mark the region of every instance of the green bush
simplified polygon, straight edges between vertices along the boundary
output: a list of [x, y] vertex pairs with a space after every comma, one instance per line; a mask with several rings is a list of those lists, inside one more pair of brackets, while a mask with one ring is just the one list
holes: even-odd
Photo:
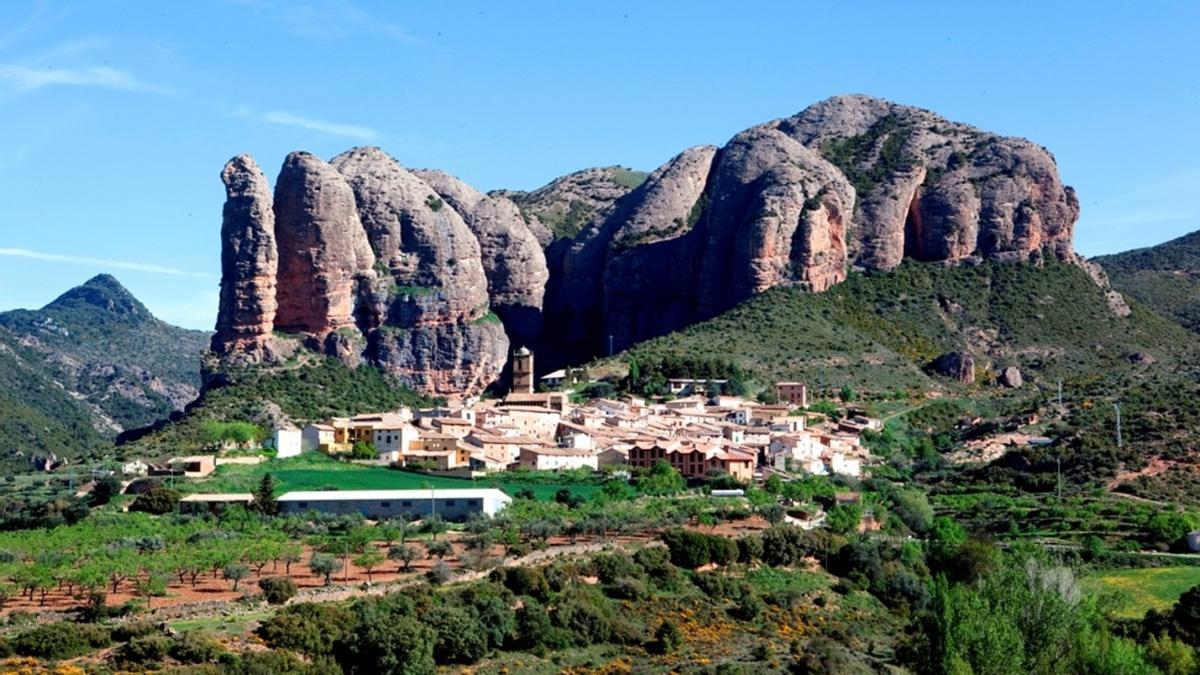
[[423, 613], [420, 620], [434, 632], [434, 652], [437, 662], [443, 664], [470, 664], [476, 662], [486, 654], [488, 643], [483, 627], [473, 614], [460, 607], [436, 606]]
[[582, 589], [575, 589], [559, 601], [554, 617], [556, 625], [571, 633], [576, 644], [584, 645], [606, 643], [611, 638], [613, 629], [611, 613], [606, 601], [603, 597]]
[[649, 592], [643, 582], [634, 578], [620, 578], [605, 586], [605, 593], [611, 597], [622, 600], [629, 600], [633, 601], [648, 598]]
[[60, 622], [41, 625], [20, 634], [12, 641], [13, 651], [19, 655], [54, 660], [76, 657], [111, 644], [111, 632], [104, 627], [92, 624], [78, 624], [66, 622]]
[[127, 622], [116, 623], [110, 630], [111, 639], [116, 642], [127, 642], [140, 637], [157, 634], [161, 634], [161, 630], [151, 622], [145, 621], [125, 621]]
[[172, 646], [172, 641], [164, 635], [146, 635], [132, 639], [113, 652], [112, 660], [122, 667], [144, 667], [160, 663], [168, 654]]
[[170, 656], [181, 663], [190, 664], [215, 663], [226, 650], [216, 640], [205, 634], [198, 632], [187, 632], [177, 635], [172, 641], [169, 652]]
[[621, 578], [640, 578], [646, 573], [635, 561], [631, 556], [623, 552], [614, 552], [612, 553], [601, 553], [594, 556], [592, 560], [595, 570], [595, 574], [602, 583], [610, 584]]
[[311, 656], [327, 655], [332, 653], [334, 643], [346, 633], [354, 629], [354, 617], [347, 609], [333, 604], [301, 603], [281, 608], [275, 615], [263, 622], [256, 633], [271, 646], [298, 652]]
[[263, 593], [264, 598], [269, 604], [278, 605], [284, 604], [297, 594], [298, 590], [294, 581], [287, 577], [268, 577], [259, 580], [258, 584]]
[[160, 515], [173, 512], [177, 509], [180, 497], [179, 493], [161, 486], [156, 486], [138, 496], [129, 507], [130, 512], [144, 512], [156, 515]]

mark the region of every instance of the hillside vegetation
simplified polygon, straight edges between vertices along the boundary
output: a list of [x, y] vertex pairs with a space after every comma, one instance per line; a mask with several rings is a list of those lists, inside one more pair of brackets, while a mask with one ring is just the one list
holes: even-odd
[[202, 424], [208, 420], [231, 421], [253, 421], [265, 430], [286, 419], [299, 425], [316, 420], [365, 412], [394, 410], [401, 407], [430, 407], [439, 401], [415, 393], [378, 368], [365, 365], [351, 370], [336, 360], [307, 355], [291, 365], [278, 368], [259, 367], [224, 371], [195, 403], [182, 413], [156, 428], [128, 434], [120, 440], [130, 444], [130, 452], [153, 453], [198, 450], [203, 442]]
[[1139, 362], [1178, 363], [1195, 350], [1193, 335], [1134, 302], [1131, 316], [1120, 318], [1112, 312], [1101, 289], [1078, 267], [1048, 258], [1042, 266], [984, 263], [975, 267], [948, 267], [908, 260], [890, 274], [856, 274], [823, 294], [811, 294], [795, 288], [774, 288], [715, 318], [638, 345], [620, 358], [650, 361], [701, 354], [732, 360], [750, 375], [765, 382], [798, 378], [829, 391], [846, 384], [866, 392], [936, 386], [925, 369], [940, 353], [963, 349], [975, 355], [978, 380], [986, 383], [1007, 365], [1020, 366], [1027, 379], [1044, 380], [1137, 371]]
[[60, 458], [74, 459], [89, 455], [107, 443], [92, 426], [92, 418], [87, 408], [56, 383], [44, 367], [38, 355], [22, 345], [12, 336], [0, 328], [0, 439], [0, 466], [6, 473], [30, 468], [30, 460], [35, 457], [48, 457], [51, 453]]
[[[39, 310], [16, 310], [0, 313], [0, 325], [27, 346], [27, 359], [40, 362], [42, 369], [69, 392], [75, 392], [78, 399], [92, 406], [94, 425], [110, 436], [124, 429], [148, 425], [183, 407], [196, 396], [200, 383], [200, 355], [208, 343], [208, 332], [178, 328], [157, 319], [112, 276], [99, 275], [72, 289]], [[46, 414], [59, 414], [59, 408], [40, 410]]]
[[1174, 319], [1190, 330], [1200, 332], [1200, 230], [1156, 246], [1095, 258], [1108, 273], [1112, 283], [1119, 291], [1140, 301], [1161, 314]]

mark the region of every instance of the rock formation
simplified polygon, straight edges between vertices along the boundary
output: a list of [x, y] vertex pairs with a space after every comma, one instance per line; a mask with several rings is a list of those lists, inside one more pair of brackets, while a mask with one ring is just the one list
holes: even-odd
[[500, 322], [490, 314], [488, 283], [484, 270], [479, 243], [458, 212], [437, 194], [432, 187], [377, 148], [356, 148], [335, 158], [332, 163], [350, 185], [370, 243], [379, 256], [379, 278], [360, 293], [359, 324], [371, 333], [369, 354], [379, 365], [404, 377], [420, 389], [442, 393], [480, 390], [498, 376], [507, 358], [508, 340]]
[[933, 371], [939, 374], [957, 381], [963, 384], [973, 384], [975, 380], [975, 366], [973, 357], [965, 352], [956, 351], [945, 353], [937, 357], [932, 364]]
[[[1070, 244], [1079, 206], [1072, 189], [1061, 184], [1051, 153], [1024, 139], [1002, 137], [943, 119], [930, 112], [864, 96], [840, 96], [818, 103], [792, 117], [757, 126], [737, 134], [713, 156], [692, 204], [681, 212], [676, 202], [685, 193], [641, 187], [616, 200], [566, 245], [547, 249], [551, 278], [543, 317], [557, 344], [542, 344], [543, 354], [561, 348], [561, 356], [541, 360], [547, 368], [604, 353], [610, 334], [618, 349], [714, 315], [775, 285], [796, 285], [818, 292], [844, 280], [849, 269], [891, 270], [905, 258], [970, 264], [982, 260], [1025, 261], [1047, 252], [1063, 260], [1076, 260]], [[674, 214], [653, 233], [633, 220], [635, 214]], [[683, 155], [650, 176], [647, 183], [682, 159]]]
[[[212, 350], [227, 363], [266, 361], [285, 354], [286, 341], [272, 337], [273, 329], [296, 336], [306, 345], [355, 366], [365, 360], [396, 374], [416, 388], [430, 393], [477, 392], [497, 378], [507, 357], [508, 341], [500, 320], [492, 314], [479, 241], [453, 207], [445, 203], [430, 186], [376, 148], [355, 148], [327, 163], [305, 152], [291, 153], [284, 162], [272, 201], [262, 174], [248, 156], [232, 159], [223, 175], [227, 186], [222, 256], [224, 263], [221, 307]], [[531, 279], [527, 292], [537, 295], [537, 310], [545, 276]], [[516, 220], [540, 257], [541, 251], [516, 214]], [[489, 223], [490, 232], [512, 223]], [[478, 218], [488, 220], [482, 208]]]
[[226, 191], [222, 228], [222, 268], [220, 305], [211, 347], [214, 352], [225, 355], [241, 352], [248, 353], [252, 359], [261, 360], [272, 334], [276, 310], [276, 278], [278, 261], [272, 196], [265, 176], [252, 158], [246, 155], [238, 155], [226, 164], [221, 175]]
[[275, 324], [283, 332], [303, 333], [323, 338], [336, 329], [353, 325], [355, 290], [359, 275], [371, 272], [375, 258], [356, 209], [355, 194], [341, 175], [328, 164], [309, 153], [293, 152], [286, 159], [277, 181], [274, 203], [279, 257], [277, 287], [278, 307]]
[[[997, 136], [926, 111], [864, 96], [839, 96], [813, 105], [796, 115], [743, 130], [722, 147], [700, 146], [686, 150], [649, 175], [614, 166], [571, 173], [533, 192], [495, 191], [486, 195], [445, 172], [406, 170], [377, 148], [356, 148], [327, 163], [303, 152], [288, 155], [271, 204], [264, 180], [249, 158], [235, 158], [226, 171], [227, 196], [221, 316], [214, 351], [263, 359], [272, 355], [271, 328], [299, 334], [308, 345], [352, 364], [364, 359], [393, 371], [425, 391], [479, 390], [499, 375], [510, 342], [537, 346], [539, 367], [552, 369], [619, 349], [712, 316], [774, 286], [793, 285], [818, 293], [844, 280], [851, 269], [886, 272], [908, 258], [952, 264], [1035, 261], [1046, 255], [1078, 263], [1070, 243], [1079, 207], [1073, 191], [1061, 183], [1051, 153], [1027, 140]], [[271, 209], [279, 272], [272, 278]], [[955, 363], [954, 377], [969, 377], [961, 360]], [[1119, 294], [1110, 294], [1115, 313], [1124, 310]], [[271, 325], [272, 287], [278, 306]]]
[[647, 177], [644, 173], [617, 166], [584, 169], [558, 178], [533, 192], [524, 192], [503, 190], [495, 191], [491, 195], [509, 198], [519, 206], [522, 215], [529, 227], [544, 247], [562, 238], [571, 238], [591, 221], [606, 213], [618, 199], [637, 187]]
[[1003, 370], [1000, 377], [1000, 382], [1003, 386], [1011, 388], [1020, 388], [1023, 384], [1023, 376], [1021, 370], [1013, 365]]
[[461, 180], [444, 172], [427, 170], [413, 172], [432, 187], [445, 202], [461, 216], [478, 241], [492, 309], [502, 320], [512, 343], [532, 346], [540, 334], [543, 299], [549, 276], [545, 257], [538, 239], [525, 223], [516, 204], [506, 197], [485, 195]]

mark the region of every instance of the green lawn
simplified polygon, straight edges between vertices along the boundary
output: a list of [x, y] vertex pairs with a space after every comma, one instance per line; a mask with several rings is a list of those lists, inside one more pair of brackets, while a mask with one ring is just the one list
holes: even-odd
[[478, 480], [426, 475], [374, 466], [364, 466], [336, 461], [316, 453], [306, 453], [300, 457], [269, 461], [256, 465], [223, 465], [209, 477], [203, 480], [174, 482], [173, 487], [183, 492], [251, 492], [265, 473], [271, 473], [276, 482], [278, 494], [295, 490], [358, 490], [395, 489], [497, 487], [511, 495], [522, 489], [529, 488], [540, 499], [552, 499], [557, 490], [564, 487], [587, 499], [601, 487], [598, 483], [558, 482], [539, 482], [501, 475]]
[[1177, 566], [1176, 567], [1142, 568], [1099, 571], [1086, 576], [1081, 580], [1083, 588], [1090, 593], [1115, 594], [1117, 601], [1116, 616], [1120, 618], [1140, 618], [1150, 609], [1162, 610], [1171, 607], [1184, 592], [1200, 583], [1200, 566]]

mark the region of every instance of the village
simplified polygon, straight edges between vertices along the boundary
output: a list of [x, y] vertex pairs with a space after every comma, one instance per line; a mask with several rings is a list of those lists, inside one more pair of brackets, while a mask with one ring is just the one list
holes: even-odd
[[[863, 430], [880, 430], [880, 420], [854, 413], [837, 420], [808, 412], [808, 387], [799, 381], [774, 384], [775, 404], [764, 404], [744, 397], [719, 394], [723, 380], [669, 379], [670, 395], [655, 401], [633, 395], [575, 400], [563, 387], [564, 371], [548, 373], [535, 385], [533, 354], [524, 347], [514, 353], [512, 387], [502, 399], [466, 399], [458, 405], [368, 413], [274, 429], [266, 443], [280, 459], [314, 452], [358, 463], [402, 468], [438, 476], [473, 479], [515, 470], [542, 472], [648, 469], [663, 461], [691, 483], [719, 479], [732, 488], [718, 493], [733, 496], [773, 475], [785, 480], [809, 476], [862, 477], [873, 459], [860, 438]], [[438, 515], [458, 520], [477, 512], [493, 517], [511, 498], [499, 490], [398, 490], [287, 492], [278, 498], [284, 512], [360, 513], [371, 518]], [[262, 461], [260, 457], [226, 457], [216, 454], [176, 458], [158, 466], [137, 462], [124, 466], [126, 474], [173, 475], [204, 479], [220, 464]], [[184, 497], [180, 510], [198, 512], [251, 502], [249, 493], [195, 493]]]

